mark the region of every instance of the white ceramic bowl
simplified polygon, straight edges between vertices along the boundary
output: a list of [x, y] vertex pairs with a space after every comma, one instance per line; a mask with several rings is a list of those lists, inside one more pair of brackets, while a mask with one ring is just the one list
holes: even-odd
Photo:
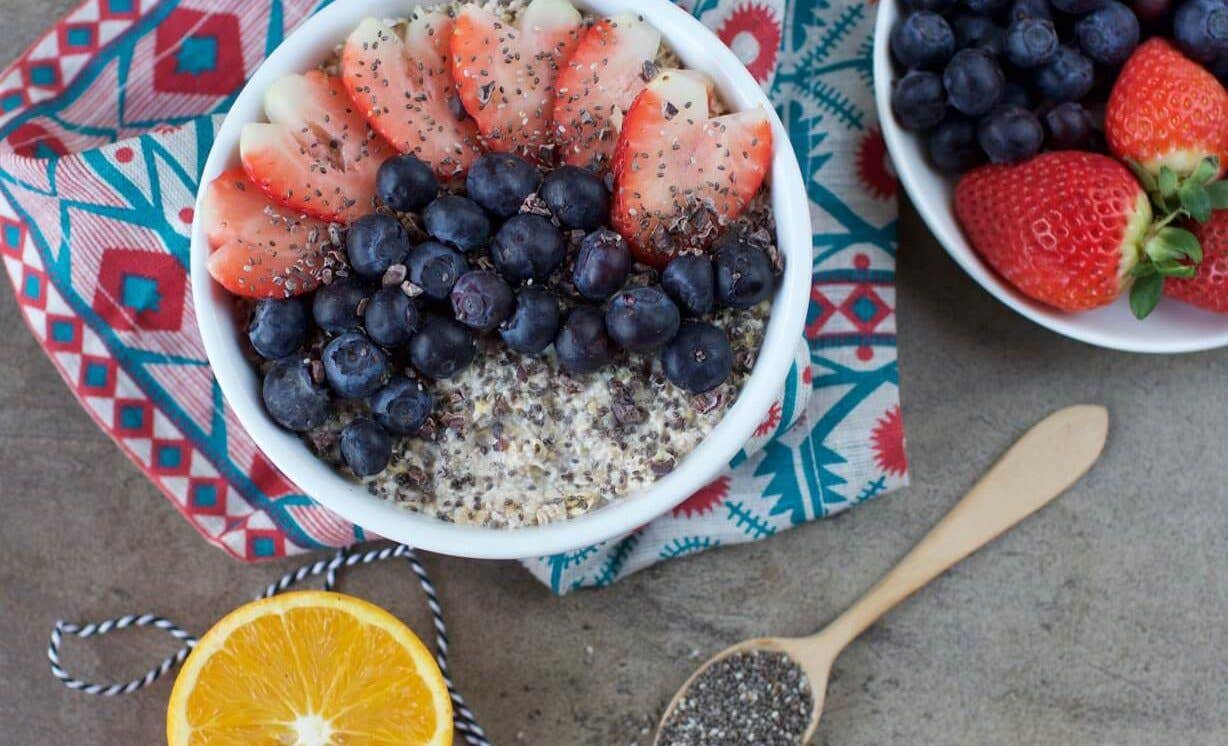
[[960, 266], [991, 294], [1022, 315], [1062, 335], [1103, 347], [1135, 352], [1158, 353], [1177, 353], [1215, 348], [1228, 344], [1228, 316], [1211, 313], [1172, 299], [1163, 299], [1156, 310], [1142, 323], [1133, 317], [1124, 296], [1110, 306], [1082, 313], [1065, 313], [1036, 302], [1019, 293], [983, 262], [968, 243], [955, 218], [952, 199], [954, 180], [935, 171], [926, 159], [923, 140], [897, 125], [890, 105], [891, 87], [897, 75], [888, 50], [888, 36], [899, 14], [898, 0], [880, 0], [875, 30], [874, 55], [875, 95], [883, 132], [896, 172], [920, 214], [936, 237]]
[[[241, 352], [242, 320], [235, 315], [233, 298], [211, 280], [204, 265], [209, 251], [199, 220], [192, 230], [191, 269], [196, 312], [207, 355], [223, 393], [238, 418], [270, 460], [308, 495], [351, 521], [385, 537], [431, 551], [478, 558], [528, 558], [578, 548], [628, 532], [667, 511], [712, 479], [747, 441], [782, 386], [802, 332], [807, 308], [812, 255], [809, 208], [800, 171], [785, 131], [761, 89], [737, 58], [702, 24], [666, 0], [640, 0], [635, 9], [657, 28], [685, 65], [711, 76], [724, 100], [737, 111], [761, 106], [770, 113], [776, 139], [770, 178], [778, 244], [785, 257], [785, 273], [776, 297], [757, 365], [734, 405], [712, 433], [669, 474], [644, 490], [578, 518], [544, 526], [515, 529], [496, 529], [452, 524], [411, 512], [374, 497], [315, 457], [296, 435], [279, 428], [266, 414], [261, 403], [260, 382]], [[220, 129], [201, 176], [203, 185], [237, 162], [241, 125], [262, 119], [262, 92], [281, 75], [311, 69], [344, 39], [363, 17], [403, 17], [416, 5], [434, 4], [412, 0], [348, 0], [330, 5], [291, 34], [252, 75]], [[602, 16], [625, 10], [626, 4], [615, 0], [572, 0], [576, 6]]]

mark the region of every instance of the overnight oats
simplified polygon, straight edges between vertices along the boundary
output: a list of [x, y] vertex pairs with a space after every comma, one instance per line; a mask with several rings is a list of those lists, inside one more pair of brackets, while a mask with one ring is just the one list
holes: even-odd
[[708, 435], [732, 405], [755, 364], [781, 265], [764, 177], [772, 154], [772, 130], [765, 110], [726, 114], [710, 80], [679, 65], [651, 26], [637, 16], [585, 17], [564, 0], [535, 0], [529, 3], [458, 4], [411, 12], [401, 20], [365, 19], [319, 68], [279, 79], [264, 94], [266, 121], [243, 126], [240, 164], [209, 184], [201, 217], [212, 249], [207, 266], [213, 278], [237, 297], [270, 418], [300, 435], [313, 452], [387, 501], [445, 521], [499, 527], [538, 525], [574, 517], [644, 488], [670, 471]]

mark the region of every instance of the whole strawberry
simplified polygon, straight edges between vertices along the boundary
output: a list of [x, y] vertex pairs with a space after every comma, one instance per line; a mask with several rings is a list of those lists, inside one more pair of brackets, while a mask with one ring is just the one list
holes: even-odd
[[1136, 164], [1157, 177], [1166, 165], [1179, 176], [1191, 175], [1204, 159], [1214, 157], [1221, 173], [1228, 162], [1228, 93], [1213, 75], [1181, 53], [1165, 39], [1155, 37], [1138, 47], [1124, 65], [1111, 91], [1105, 114], [1105, 132], [1110, 151], [1119, 158]]
[[1164, 294], [1202, 308], [1220, 313], [1228, 313], [1228, 211], [1218, 209], [1207, 222], [1192, 228], [1200, 243], [1204, 258], [1197, 267], [1193, 276], [1187, 279], [1171, 278], [1164, 283]]
[[1048, 152], [1016, 165], [987, 165], [966, 173], [955, 188], [955, 212], [972, 246], [995, 271], [1028, 297], [1065, 311], [1087, 310], [1113, 302], [1130, 283], [1151, 223], [1152, 212], [1148, 195], [1127, 168], [1107, 156], [1079, 151]]

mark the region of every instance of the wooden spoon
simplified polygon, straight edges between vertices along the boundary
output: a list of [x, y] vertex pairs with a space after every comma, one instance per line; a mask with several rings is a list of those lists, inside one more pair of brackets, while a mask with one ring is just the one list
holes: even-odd
[[[894, 606], [965, 557], [1054, 499], [1087, 472], [1101, 454], [1107, 436], [1108, 414], [1104, 406], [1080, 405], [1058, 410], [1034, 426], [1011, 447], [989, 471], [895, 567], [851, 607], [815, 636], [796, 638], [758, 638], [737, 643], [708, 660], [686, 681], [667, 706], [660, 723], [663, 727], [695, 679], [713, 663], [733, 654], [759, 649], [786, 653], [805, 671], [815, 701], [803, 742], [811, 740], [819, 722], [832, 663], [847, 645]], [[663, 743], [659, 726], [655, 746], [669, 746]]]

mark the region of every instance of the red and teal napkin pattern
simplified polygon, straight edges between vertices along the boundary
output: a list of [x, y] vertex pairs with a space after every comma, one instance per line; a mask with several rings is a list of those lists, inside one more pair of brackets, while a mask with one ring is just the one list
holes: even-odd
[[[0, 252], [24, 319], [86, 411], [206, 539], [239, 559], [254, 560], [341, 546], [367, 538], [365, 532], [315, 503], [273, 468], [231, 414], [209, 369], [196, 327], [187, 273], [189, 236], [199, 175], [222, 115], [249, 74], [294, 27], [326, 3], [303, 0], [86, 0], [0, 74]], [[761, 538], [802, 522], [826, 516], [906, 483], [906, 467], [898, 400], [894, 315], [895, 183], [875, 121], [870, 92], [870, 32], [874, 7], [858, 1], [702, 0], [684, 4], [730, 46], [774, 97], [807, 177], [815, 234], [814, 283], [805, 341], [781, 401], [755, 439], [726, 474], [664, 518], [617, 542], [527, 564], [557, 591], [605, 583], [652, 562], [724, 543]]]

